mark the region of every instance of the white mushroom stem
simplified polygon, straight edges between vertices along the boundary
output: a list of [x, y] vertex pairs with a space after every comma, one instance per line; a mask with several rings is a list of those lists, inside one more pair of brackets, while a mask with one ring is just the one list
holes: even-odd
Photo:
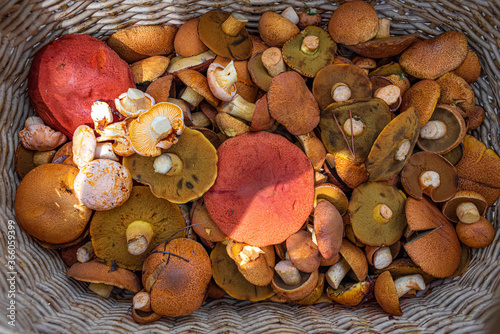
[[383, 18], [379, 19], [379, 28], [375, 38], [383, 38], [390, 37], [390, 20], [386, 18]]
[[297, 25], [299, 22], [299, 17], [294, 8], [290, 6], [291, 7], [287, 7], [281, 14], [281, 15], [291, 21], [293, 24]]
[[234, 66], [234, 62], [231, 60], [229, 64], [225, 67], [217, 63], [213, 62], [209, 67], [207, 71], [207, 80], [211, 91], [214, 95], [216, 97], [223, 101], [230, 101], [236, 93], [237, 72]]
[[221, 27], [223, 32], [228, 35], [233, 37], [238, 35], [238, 34], [244, 27], [248, 21], [248, 20], [244, 15], [237, 13], [233, 13], [222, 23]]
[[242, 266], [256, 259], [261, 255], [259, 254], [264, 254], [264, 251], [258, 247], [247, 245], [245, 245], [238, 255], [238, 256], [241, 260], [242, 261], [238, 264]]
[[82, 263], [85, 263], [90, 261], [94, 256], [94, 249], [91, 240], [84, 245], [77, 249], [76, 256], [77, 260]]
[[426, 139], [439, 139], [443, 137], [447, 132], [447, 128], [446, 123], [443, 122], [438, 120], [433, 120], [428, 122], [421, 128], [420, 133], [420, 137]]
[[177, 155], [170, 153], [165, 153], [155, 158], [153, 165], [155, 173], [158, 173], [168, 175], [177, 175], [182, 170], [183, 164], [181, 159]]
[[411, 147], [411, 142], [408, 140], [404, 140], [400, 145], [396, 153], [395, 158], [398, 161], [404, 161], [406, 158], [409, 152]]
[[471, 224], [477, 222], [480, 218], [480, 214], [475, 204], [471, 202], [465, 202], [461, 203], [457, 206], [456, 211], [457, 216], [462, 223]]
[[312, 242], [317, 246], [318, 245], [317, 240], [314, 229], [314, 226], [311, 224], [307, 224], [307, 230], [311, 235]]
[[374, 96], [374, 97], [379, 98], [385, 101], [387, 105], [391, 105], [397, 102], [400, 97], [401, 93], [401, 91], [399, 87], [391, 84], [380, 88], [375, 91]]
[[235, 117], [237, 117], [250, 122], [252, 121], [253, 115], [256, 105], [247, 101], [238, 94], [237, 93], [231, 101], [224, 103], [220, 110], [221, 111], [229, 114]]
[[113, 289], [113, 287], [114, 286], [101, 283], [90, 283], [88, 287], [89, 289], [90, 290], [102, 297], [108, 299]]
[[106, 102], [100, 101], [95, 101], [91, 107], [91, 117], [94, 123], [94, 128], [98, 133], [102, 132], [107, 125], [113, 122], [113, 117], [112, 110]]
[[73, 142], [72, 146], [73, 160], [80, 170], [88, 163], [94, 160], [97, 143], [93, 130], [89, 126], [85, 125], [81, 125], [75, 129], [73, 136]]
[[180, 98], [190, 104], [191, 106], [196, 107], [204, 98], [203, 96], [199, 94], [190, 87], [186, 87], [186, 88]]
[[207, 129], [210, 125], [211, 127], [212, 122], [210, 120], [203, 112], [199, 111], [200, 112], [195, 112], [191, 114], [191, 120], [194, 126], [206, 127]]
[[301, 51], [306, 54], [311, 54], [315, 52], [318, 49], [319, 45], [319, 39], [318, 37], [313, 35], [308, 35], [310, 36], [307, 36], [303, 39], [301, 47]]
[[166, 116], [157, 116], [152, 120], [151, 125], [151, 133], [153, 137], [157, 142], [167, 137], [172, 131], [172, 126], [170, 121], [168, 117]]
[[400, 298], [412, 290], [424, 290], [426, 287], [423, 278], [419, 273], [414, 275], [410, 275], [401, 277], [393, 281], [394, 282], [399, 299]]
[[139, 90], [134, 88], [129, 88], [127, 92], [120, 95], [115, 101], [115, 105], [118, 111], [123, 115], [127, 117], [137, 117], [143, 112], [149, 109], [155, 102], [154, 98], [150, 95]]
[[437, 188], [440, 184], [440, 176], [437, 172], [433, 171], [426, 171], [421, 174], [419, 178], [419, 182], [422, 188], [422, 189], [431, 188]]
[[364, 122], [360, 120], [352, 118], [348, 118], [344, 123], [343, 125], [343, 129], [346, 135], [349, 136], [358, 136], [362, 134], [365, 130], [366, 126]]
[[347, 262], [343, 257], [342, 259], [335, 264], [330, 267], [327, 272], [325, 278], [326, 276], [327, 281], [332, 288], [337, 289], [343, 279], [347, 274], [351, 268]]
[[135, 255], [139, 255], [144, 253], [147, 249], [152, 238], [154, 234], [153, 228], [148, 222], [142, 221], [134, 221], [128, 225], [126, 230], [127, 248], [130, 254]]
[[383, 269], [390, 265], [392, 262], [392, 255], [391, 251], [389, 247], [385, 246], [380, 248], [373, 254], [373, 258], [372, 260], [373, 264], [376, 269]]
[[385, 223], [389, 221], [392, 217], [393, 213], [389, 206], [385, 204], [377, 204], [373, 209], [373, 214], [374, 220], [380, 223]]
[[293, 266], [292, 262], [289, 260], [283, 260], [281, 261], [275, 265], [275, 271], [280, 277], [286, 285], [290, 286], [294, 286], [299, 284], [301, 280], [301, 277], [300, 272], [297, 268]]
[[351, 97], [351, 90], [346, 84], [342, 83], [337, 83], [332, 87], [331, 92], [332, 99], [336, 102], [341, 102], [349, 100]]
[[150, 312], [152, 311], [151, 306], [151, 298], [149, 293], [145, 291], [141, 291], [134, 295], [133, 300], [133, 307], [135, 310], [139, 310], [145, 312]]
[[113, 144], [109, 142], [104, 142], [106, 143], [97, 143], [95, 153], [95, 159], [106, 159], [113, 160], [118, 162], [119, 160], [118, 156], [117, 156], [113, 150]]
[[281, 73], [286, 72], [286, 66], [282, 57], [282, 53], [280, 49], [276, 47], [272, 47], [267, 49], [262, 53], [261, 60], [268, 73], [272, 77], [274, 77]]

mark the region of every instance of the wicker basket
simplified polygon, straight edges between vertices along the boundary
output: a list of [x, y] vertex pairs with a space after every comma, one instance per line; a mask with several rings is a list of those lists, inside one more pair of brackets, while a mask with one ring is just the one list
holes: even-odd
[[[28, 115], [33, 114], [26, 89], [27, 74], [33, 54], [45, 44], [63, 35], [71, 33], [85, 33], [104, 40], [116, 30], [134, 24], [178, 24], [216, 8], [228, 11], [240, 11], [249, 17], [248, 29], [255, 31], [261, 14], [266, 11], [280, 12], [290, 4], [299, 9], [304, 4], [300, 1], [247, 0], [238, 2], [226, 0], [204, 1], [193, 0], [165, 1], [139, 0], [80, 1], [60, 0], [2, 0], [0, 7], [0, 139], [1, 149], [0, 160], [1, 182], [0, 199], [1, 228], [3, 236], [0, 240], [0, 258], [2, 277], [0, 281], [0, 332], [39, 333], [151, 333], [155, 332], [188, 333], [394, 333], [411, 331], [417, 333], [475, 333], [487, 331], [485, 326], [495, 311], [494, 293], [500, 282], [500, 258], [498, 205], [489, 210], [487, 217], [497, 228], [495, 241], [487, 248], [473, 252], [473, 259], [466, 273], [460, 277], [436, 282], [431, 293], [421, 298], [402, 300], [403, 316], [394, 318], [387, 315], [373, 301], [353, 309], [337, 305], [303, 307], [269, 302], [244, 302], [226, 298], [210, 302], [191, 315], [177, 318], [163, 318], [155, 323], [140, 325], [133, 321], [130, 311], [130, 295], [119, 295], [105, 300], [88, 291], [85, 284], [66, 278], [64, 264], [55, 252], [41, 248], [17, 226], [16, 231], [16, 298], [8, 298], [10, 270], [6, 269], [8, 252], [7, 233], [10, 220], [14, 220], [13, 199], [19, 181], [14, 172], [14, 154], [18, 141], [17, 133]], [[436, 35], [448, 30], [458, 30], [467, 34], [471, 48], [479, 54], [484, 74], [474, 86], [477, 100], [487, 111], [487, 117], [483, 125], [472, 134], [499, 153], [500, 53], [500, 5], [497, 0], [447, 1], [388, 0], [384, 1], [371, 1], [380, 16], [392, 19], [391, 33], [398, 34], [418, 32], [425, 37]], [[340, 2], [314, 0], [307, 3], [322, 14], [325, 24]], [[9, 326], [8, 308], [11, 299], [15, 299], [16, 327]]]

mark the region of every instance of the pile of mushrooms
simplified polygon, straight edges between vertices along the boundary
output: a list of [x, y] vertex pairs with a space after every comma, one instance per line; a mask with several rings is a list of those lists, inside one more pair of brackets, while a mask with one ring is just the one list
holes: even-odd
[[306, 305], [331, 302], [353, 307], [374, 298], [386, 313], [398, 316], [405, 312], [398, 299], [421, 295], [432, 280], [460, 275], [466, 271], [471, 248], [486, 247], [494, 241], [495, 228], [484, 216], [500, 195], [500, 157], [468, 133], [481, 124], [486, 114], [476, 103], [471, 84], [479, 77], [481, 67], [464, 34], [453, 31], [425, 40], [416, 35], [390, 36], [390, 20], [380, 19], [369, 2], [349, 1], [338, 6], [324, 30], [319, 14], [309, 9], [298, 14], [291, 6], [282, 13], [264, 12], [259, 22], [258, 35], [251, 35], [245, 28], [248, 19], [240, 14], [212, 10], [179, 26], [133, 26], [115, 32], [106, 43], [129, 65], [137, 85], [115, 97], [114, 106], [97, 99], [88, 112], [94, 123], [79, 125], [68, 142], [63, 129], [52, 129], [36, 117], [30, 117], [19, 136], [21, 142], [16, 153], [16, 171], [21, 180], [14, 202], [18, 223], [44, 247], [61, 250], [71, 278], [91, 283], [90, 288], [107, 299], [114, 288], [134, 291], [132, 317], [140, 323], [189, 314], [199, 308], [206, 299], [227, 295], [240, 300], [285, 302]]

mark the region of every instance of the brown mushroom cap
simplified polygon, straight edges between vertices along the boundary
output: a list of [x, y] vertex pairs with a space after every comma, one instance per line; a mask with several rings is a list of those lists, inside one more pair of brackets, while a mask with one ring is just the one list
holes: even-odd
[[409, 257], [427, 273], [438, 278], [442, 278], [451, 276], [459, 266], [461, 258], [461, 247], [454, 228], [438, 208], [427, 199], [419, 200], [409, 197], [406, 203], [406, 216], [409, 228], [413, 231], [422, 231], [422, 227], [426, 229], [421, 233], [416, 233], [404, 246]]
[[178, 30], [174, 40], [174, 47], [177, 54], [184, 57], [188, 57], [197, 55], [204, 52], [208, 50], [208, 48], [200, 39], [198, 33], [198, 25], [200, 20], [198, 17], [193, 19], [189, 20], [181, 25]]
[[472, 88], [464, 79], [452, 72], [448, 72], [440, 77], [435, 81], [440, 85], [440, 92], [439, 103], [450, 104], [459, 106], [460, 108], [464, 110], [465, 114], [473, 113], [475, 108], [475, 94]]
[[[401, 182], [406, 192], [411, 196], [418, 199], [422, 199], [424, 194], [430, 196], [435, 203], [444, 202], [451, 198], [458, 191], [458, 176], [456, 170], [453, 165], [440, 155], [433, 152], [422, 151], [412, 155], [401, 172]], [[439, 174], [440, 184], [436, 187], [432, 186], [426, 187], [422, 184], [420, 179], [422, 174], [428, 171], [432, 171]]]
[[167, 75], [159, 78], [154, 81], [147, 86], [146, 93], [152, 96], [156, 103], [164, 102], [168, 102], [168, 98], [169, 96], [170, 90], [174, 77], [173, 75]]
[[250, 58], [253, 46], [249, 34], [245, 28], [241, 29], [236, 36], [231, 36], [225, 33], [222, 29], [222, 25], [231, 14], [227, 12], [213, 10], [208, 12], [201, 16], [198, 26], [198, 32], [200, 40], [211, 50], [220, 56], [235, 60], [244, 60]]
[[350, 64], [331, 64], [333, 65], [328, 65], [319, 70], [314, 78], [312, 90], [313, 94], [316, 99], [321, 110], [323, 110], [329, 105], [334, 102], [331, 92], [333, 86], [338, 83], [343, 83], [349, 87], [351, 91], [351, 95], [350, 99], [366, 99], [372, 97], [372, 88], [370, 80], [364, 71], [357, 66]]
[[[364, 162], [367, 157], [374, 142], [384, 128], [388, 125], [391, 120], [389, 108], [383, 100], [375, 98], [354, 100], [353, 99], [343, 102], [332, 103], [322, 112], [319, 126], [321, 130], [321, 138], [328, 152], [342, 157], [346, 159]], [[351, 120], [363, 122], [364, 128], [362, 133], [358, 135], [349, 135], [346, 130], [346, 122]], [[354, 149], [354, 156], [350, 151]]]
[[226, 249], [228, 254], [236, 263], [240, 272], [245, 278], [249, 282], [257, 286], [266, 286], [270, 284], [274, 274], [275, 256], [274, 247], [270, 245], [258, 249], [263, 253], [259, 253], [256, 258], [249, 257], [247, 262], [246, 260], [241, 254], [246, 252], [245, 247], [250, 246], [244, 243], [235, 242], [234, 240], [229, 240]]
[[134, 76], [135, 82], [137, 84], [149, 83], [155, 80], [161, 76], [166, 70], [170, 61], [170, 58], [163, 56], [153, 56], [137, 61], [130, 65], [130, 68]]
[[443, 154], [447, 153], [460, 145], [467, 131], [467, 127], [464, 119], [458, 109], [450, 105], [440, 104], [435, 109], [429, 121], [442, 121], [446, 126], [446, 132], [443, 137], [436, 139], [427, 139], [420, 136], [417, 142], [418, 147], [423, 150]]
[[185, 236], [184, 231], [174, 236], [172, 235], [184, 227], [186, 223], [182, 215], [178, 206], [163, 199], [158, 198], [153, 195], [148, 187], [142, 186], [135, 186], [132, 190], [130, 197], [123, 205], [112, 210], [96, 212], [93, 217], [90, 226], [90, 233], [95, 253], [100, 258], [104, 260], [109, 264], [115, 261], [119, 267], [121, 267], [132, 270], [140, 270], [139, 266], [143, 257], [142, 255], [133, 255], [128, 252], [127, 244], [126, 231], [128, 225], [137, 220], [148, 222], [152, 227], [154, 233], [146, 252], [152, 250], [158, 243], [171, 237], [176, 238]]
[[284, 126], [292, 135], [299, 135], [309, 133], [318, 125], [320, 118], [320, 109], [316, 100], [303, 79], [297, 72], [289, 71], [291, 72], [284, 72], [274, 77], [270, 85], [268, 93], [268, 105], [270, 114], [276, 121]]
[[491, 223], [485, 217], [481, 217], [477, 222], [470, 224], [460, 222], [456, 225], [456, 229], [457, 235], [460, 241], [464, 244], [469, 247], [476, 248], [483, 248], [489, 246], [493, 241], [495, 237], [495, 229]]
[[[354, 188], [349, 206], [350, 221], [355, 235], [360, 241], [367, 245], [376, 246], [390, 246], [400, 239], [406, 226], [406, 221], [403, 215], [404, 211], [405, 197], [400, 190], [383, 182], [366, 182]], [[381, 210], [387, 206], [393, 214], [384, 215]]]
[[347, 48], [351, 50], [364, 57], [375, 58], [375, 59], [380, 58], [391, 57], [399, 54], [407, 48], [420, 36], [417, 32], [412, 34], [405, 35], [399, 36], [394, 36], [382, 38], [376, 38], [363, 43], [352, 45], [346, 45]]
[[206, 100], [208, 102], [213, 106], [218, 106], [219, 100], [214, 96], [209, 87], [207, 79], [204, 75], [197, 71], [192, 69], [184, 69], [179, 71], [175, 72], [175, 75], [187, 86], [193, 89], [197, 93], [203, 96]]
[[250, 131], [256, 131], [265, 130], [271, 128], [275, 123], [275, 119], [270, 116], [268, 106], [267, 94], [265, 94], [257, 101], [250, 126]]
[[471, 84], [478, 80], [481, 73], [481, 65], [478, 58], [477, 54], [469, 48], [467, 55], [464, 61], [458, 68], [454, 70], [454, 73], [458, 75], [464, 79], [467, 83]]
[[315, 206], [321, 202], [319, 201], [325, 200], [333, 204], [342, 217], [347, 211], [348, 207], [348, 199], [344, 192], [340, 188], [333, 184], [329, 183], [324, 183], [314, 187], [315, 193]]
[[226, 250], [226, 244], [223, 242], [218, 242], [215, 246], [210, 255], [210, 258], [212, 262], [212, 272], [215, 283], [229, 295], [234, 298], [242, 300], [259, 301], [264, 300], [274, 295], [274, 292], [270, 286], [257, 286], [250, 283], [245, 278], [240, 272], [234, 260], [230, 258]]
[[77, 197], [74, 186], [74, 181], [79, 171], [76, 167], [60, 164], [43, 164], [30, 171], [22, 180], [17, 189], [14, 206], [17, 221], [27, 233], [44, 242], [52, 244], [61, 244], [70, 242], [76, 239], [83, 233], [92, 214], [92, 210], [85, 206]]
[[375, 297], [377, 301], [384, 311], [390, 314], [394, 315], [399, 316], [403, 315], [400, 305], [399, 300], [394, 281], [390, 272], [389, 271], [385, 271], [380, 274], [375, 283], [374, 291]]
[[259, 34], [261, 38], [268, 46], [273, 47], [281, 47], [291, 38], [300, 32], [299, 28], [288, 19], [276, 13], [268, 11], [266, 12], [260, 17], [258, 29], [259, 29]]
[[364, 162], [356, 161], [350, 160], [352, 159], [347, 159], [339, 155], [335, 155], [334, 159], [335, 161], [335, 169], [339, 178], [349, 187], [353, 189], [362, 183], [366, 182], [368, 180], [369, 176]]
[[111, 267], [97, 259], [84, 263], [78, 262], [74, 264], [67, 270], [66, 275], [80, 281], [83, 281], [93, 283], [100, 283], [115, 286], [119, 288], [138, 293], [141, 289], [141, 284], [137, 275], [131, 271], [122, 268], [118, 268], [115, 270], [111, 270]]
[[17, 175], [21, 179], [32, 170], [36, 167], [33, 161], [33, 155], [37, 151], [25, 149], [21, 143], [19, 143], [16, 150], [15, 157], [15, 170]]
[[343, 238], [340, 253], [349, 265], [355, 276], [359, 281], [364, 281], [368, 274], [368, 263], [363, 251], [358, 247], [349, 241]]
[[312, 210], [314, 198], [314, 172], [309, 160], [299, 148], [279, 135], [262, 132], [248, 133], [226, 140], [218, 149], [218, 176], [213, 186], [205, 193], [204, 198], [209, 214], [223, 232], [232, 239], [258, 247], [280, 243], [298, 230], [306, 220]]
[[[366, 167], [371, 181], [385, 181], [390, 179], [400, 172], [410, 157], [417, 141], [420, 129], [420, 120], [418, 114], [415, 109], [411, 107], [392, 120], [380, 133], [374, 143], [366, 160]], [[406, 155], [399, 155], [401, 147], [407, 143], [409, 146]], [[395, 159], [400, 156], [400, 160]]]
[[480, 194], [473, 191], [462, 190], [455, 193], [455, 195], [451, 198], [444, 204], [442, 208], [442, 212], [446, 217], [448, 219], [453, 222], [458, 222], [459, 220], [456, 211], [458, 205], [465, 202], [470, 202], [474, 204], [478, 210], [480, 216], [485, 215], [488, 205], [486, 199]]
[[[337, 45], [326, 31], [319, 27], [313, 26], [309, 26], [289, 40], [284, 45], [282, 49], [283, 59], [287, 65], [302, 75], [310, 78], [314, 77], [320, 69], [327, 65], [332, 64], [337, 50]], [[308, 36], [316, 36], [319, 40], [319, 44], [316, 50], [312, 52], [305, 52], [301, 50], [304, 39]]]
[[291, 261], [294, 267], [303, 272], [310, 273], [314, 271], [317, 271], [320, 265], [320, 254], [317, 245], [313, 242], [311, 234], [308, 231], [300, 230], [286, 238], [286, 248]]
[[[362, 1], [350, 1], [342, 4], [334, 11], [329, 21], [328, 30], [334, 41], [340, 43], [347, 45], [353, 45], [365, 42], [375, 37], [379, 28], [379, 23], [377, 13], [374, 7], [369, 3]], [[352, 23], [356, 21], [356, 25]]]
[[455, 31], [449, 31], [430, 39], [417, 41], [409, 47], [400, 55], [399, 62], [407, 73], [419, 79], [435, 79], [448, 72], [454, 70], [460, 66], [467, 56], [468, 50], [468, 44], [466, 36], [463, 33]]
[[216, 150], [210, 142], [201, 132], [188, 128], [186, 128], [176, 144], [163, 152], [177, 155], [182, 162], [182, 167], [178, 173], [172, 175], [156, 173], [154, 170], [154, 157], [144, 157], [136, 154], [129, 157], [124, 157], [123, 162], [124, 166], [128, 168], [134, 180], [150, 186], [152, 191], [155, 196], [177, 203], [185, 203], [189, 201], [200, 197], [211, 187], [215, 180], [217, 173], [217, 157]]
[[342, 217], [340, 213], [333, 204], [328, 201], [320, 201], [316, 206], [314, 210], [314, 230], [319, 251], [325, 259], [331, 259], [339, 254], [342, 243], [344, 229]]
[[389, 271], [393, 277], [397, 278], [399, 277], [416, 274], [420, 274], [423, 278], [425, 282], [429, 282], [436, 279], [430, 275], [425, 272], [409, 258], [398, 258], [393, 260], [393, 261], [390, 265], [383, 269], [375, 269], [374, 274], [379, 275], [385, 271]]
[[191, 216], [191, 225], [195, 233], [202, 238], [203, 238], [212, 242], [220, 242], [229, 238], [222, 232], [209, 215], [205, 205], [202, 198], [194, 202], [192, 211]]
[[254, 83], [261, 89], [268, 92], [270, 84], [273, 78], [268, 72], [262, 62], [262, 52], [258, 52], [251, 57], [248, 62], [248, 70]]

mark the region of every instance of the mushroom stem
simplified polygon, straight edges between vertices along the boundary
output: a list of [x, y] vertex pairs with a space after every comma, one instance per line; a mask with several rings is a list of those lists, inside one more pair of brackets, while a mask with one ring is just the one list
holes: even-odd
[[109, 142], [104, 142], [106, 143], [97, 143], [95, 153], [95, 159], [106, 159], [113, 160], [118, 162], [119, 160], [113, 149], [113, 144]]
[[410, 150], [411, 146], [411, 142], [408, 140], [404, 140], [399, 146], [395, 156], [395, 159], [399, 161], [404, 161]]
[[113, 287], [114, 286], [101, 283], [90, 283], [88, 287], [89, 289], [90, 290], [102, 297], [108, 299], [113, 289]]
[[437, 188], [440, 184], [440, 176], [437, 172], [433, 171], [425, 171], [420, 175], [419, 180], [420, 185], [422, 189], [433, 188]]
[[78, 261], [82, 263], [85, 263], [91, 260], [94, 256], [94, 249], [91, 240], [84, 245], [77, 249], [76, 256]]
[[390, 37], [390, 20], [386, 18], [383, 18], [379, 19], [379, 28], [375, 38], [383, 38]]
[[284, 283], [289, 286], [294, 286], [299, 284], [301, 280], [301, 277], [300, 272], [297, 268], [293, 266], [292, 262], [288, 260], [283, 260], [276, 264], [275, 269], [276, 273], [280, 276]]
[[267, 49], [262, 53], [261, 60], [264, 66], [267, 69], [269, 76], [274, 77], [281, 73], [286, 71], [286, 66], [282, 57], [282, 53], [280, 49], [276, 47], [272, 47]]
[[362, 134], [365, 130], [366, 127], [363, 121], [352, 118], [348, 118], [344, 123], [343, 128], [346, 135], [351, 136], [358, 136]]
[[244, 27], [248, 21], [248, 20], [244, 15], [237, 13], [233, 13], [222, 23], [221, 27], [223, 32], [228, 35], [233, 37], [238, 35], [238, 34]]
[[299, 17], [293, 7], [289, 6], [281, 13], [281, 17], [282, 16], [286, 18], [296, 25], [299, 23]]
[[446, 123], [443, 122], [438, 120], [433, 120], [428, 122], [422, 127], [422, 128], [420, 132], [420, 137], [426, 139], [439, 139], [443, 137], [447, 132], [447, 128]]
[[426, 287], [423, 278], [419, 273], [414, 275], [410, 275], [401, 277], [395, 280], [394, 281], [398, 297], [400, 298], [412, 290], [424, 290]]
[[457, 206], [456, 211], [457, 216], [462, 223], [471, 224], [477, 222], [480, 218], [481, 216], [475, 204], [471, 202], [465, 202], [461, 203]]
[[199, 94], [190, 87], [186, 87], [186, 88], [180, 98], [190, 104], [191, 106], [196, 107], [204, 98], [203, 96]]
[[391, 105], [397, 102], [401, 95], [401, 91], [399, 87], [395, 85], [387, 85], [376, 90], [374, 94], [374, 97], [379, 98], [385, 101], [387, 105]]
[[264, 254], [264, 251], [258, 247], [247, 245], [245, 245], [242, 250], [238, 253], [238, 257], [242, 260], [241, 261], [238, 265], [242, 266], [256, 259], [261, 255], [259, 254]]
[[327, 281], [332, 288], [337, 289], [338, 289], [339, 286], [343, 278], [344, 278], [351, 268], [347, 262], [343, 257], [342, 259], [328, 269], [326, 276]]
[[151, 306], [151, 298], [149, 293], [145, 291], [141, 291], [134, 295], [133, 300], [133, 307], [135, 310], [139, 310], [145, 312], [150, 312], [152, 311]]
[[202, 112], [200, 110], [199, 112], [195, 112], [191, 114], [191, 120], [194, 126], [204, 127], [207, 128], [211, 126], [212, 124], [211, 120]]
[[238, 94], [237, 93], [231, 101], [224, 103], [220, 111], [227, 113], [233, 116], [238, 117], [247, 121], [251, 123], [256, 105], [247, 101]]
[[175, 154], [169, 153], [165, 153], [155, 158], [153, 165], [155, 173], [158, 173], [168, 175], [178, 175], [182, 169], [183, 165], [182, 160]]
[[390, 207], [385, 204], [379, 204], [374, 207], [373, 212], [373, 217], [376, 222], [381, 223], [385, 223], [389, 221], [392, 218], [393, 214], [392, 209], [391, 211]]
[[166, 116], [155, 116], [151, 123], [151, 132], [156, 141], [159, 141], [167, 137], [172, 131], [172, 125], [168, 117]]
[[391, 248], [387, 246], [379, 248], [374, 254], [373, 257], [373, 264], [376, 269], [383, 269], [390, 265], [392, 262], [392, 254], [390, 249]]
[[332, 87], [331, 92], [332, 99], [336, 102], [341, 102], [349, 100], [351, 96], [351, 90], [346, 84], [342, 83], [337, 83]]
[[312, 54], [318, 49], [319, 45], [319, 39], [318, 37], [313, 35], [308, 35], [310, 36], [307, 36], [303, 39], [301, 47], [301, 51], [306, 54]]
[[133, 255], [139, 255], [144, 253], [147, 249], [152, 238], [154, 233], [152, 226], [148, 222], [142, 221], [135, 221], [128, 225], [126, 230], [127, 246], [129, 253]]

